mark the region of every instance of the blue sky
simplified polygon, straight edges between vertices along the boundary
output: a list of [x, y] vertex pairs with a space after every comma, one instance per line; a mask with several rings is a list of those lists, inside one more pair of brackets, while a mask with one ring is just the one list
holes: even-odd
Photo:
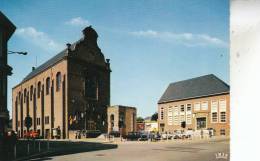
[[75, 1], [65, 0], [46, 0], [42, 1], [38, 0], [0, 0], [0, 9], [17, 27], [16, 31], [9, 42], [9, 50], [18, 51], [27, 51], [29, 56], [9, 55], [9, 63], [13, 68], [13, 74], [9, 79], [9, 94], [8, 107], [11, 112], [11, 88], [22, 80], [31, 70], [32, 66], [39, 65], [55, 55], [64, 48], [66, 43], [72, 43], [82, 37], [81, 31], [85, 26], [92, 25], [99, 35], [98, 44], [106, 58], [110, 58], [112, 71], [111, 76], [111, 104], [120, 104], [138, 107], [138, 115], [144, 117], [153, 114], [157, 109], [157, 102], [167, 87], [169, 83], [194, 77], [209, 74], [214, 74], [229, 84], [229, 2], [225, 0], [141, 0], [130, 1], [114, 0], [109, 1], [101, 0], [94, 0], [90, 1], [80, 0]]

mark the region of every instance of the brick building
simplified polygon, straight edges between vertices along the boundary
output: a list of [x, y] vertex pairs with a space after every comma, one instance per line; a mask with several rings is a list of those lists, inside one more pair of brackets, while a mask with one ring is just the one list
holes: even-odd
[[136, 108], [134, 107], [123, 106], [119, 105], [114, 105], [116, 106], [111, 106], [107, 108], [107, 112], [108, 128], [108, 132], [109, 132], [113, 131], [122, 133], [122, 135], [125, 135], [129, 133], [127, 132], [135, 132], [136, 130]]
[[62, 51], [38, 67], [33, 69], [19, 84], [12, 88], [12, 98], [13, 130], [17, 131], [19, 136], [23, 137], [26, 130], [24, 120], [26, 116], [30, 116], [33, 120], [31, 130], [37, 131], [45, 138], [53, 138], [53, 129], [60, 129], [61, 138], [68, 138], [74, 135], [75, 130], [81, 130], [85, 129], [90, 130], [100, 130], [104, 132], [107, 130], [106, 117], [107, 108], [110, 104], [110, 66], [109, 59], [105, 59], [103, 54], [98, 46], [97, 41], [98, 35], [94, 29], [90, 26], [83, 29], [83, 38], [72, 44], [67, 44], [67, 48]]
[[230, 103], [229, 86], [224, 82], [212, 74], [203, 76], [186, 80], [173, 83], [170, 84], [158, 102], [158, 116], [159, 132], [173, 132], [176, 130], [184, 130], [191, 129], [195, 131], [203, 129], [214, 129], [216, 135], [225, 135], [229, 136], [230, 132]]

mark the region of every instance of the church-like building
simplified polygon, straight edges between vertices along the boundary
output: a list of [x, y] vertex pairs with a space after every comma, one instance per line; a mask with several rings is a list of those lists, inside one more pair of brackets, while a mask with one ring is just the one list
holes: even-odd
[[110, 75], [111, 71], [110, 66], [109, 59], [106, 60], [97, 43], [98, 33], [90, 26], [83, 29], [83, 38], [72, 44], [67, 44], [67, 48], [62, 51], [38, 67], [36, 68], [32, 68], [32, 71], [17, 85], [12, 89], [12, 106], [13, 130], [17, 131], [19, 137], [23, 137], [27, 131], [25, 124], [25, 118], [28, 116], [32, 118], [32, 125], [30, 130], [38, 131], [41, 137], [46, 138], [54, 138], [54, 131], [58, 129], [60, 133], [60, 138], [73, 138], [76, 130], [99, 130], [104, 133], [107, 129], [107, 107], [110, 106]]

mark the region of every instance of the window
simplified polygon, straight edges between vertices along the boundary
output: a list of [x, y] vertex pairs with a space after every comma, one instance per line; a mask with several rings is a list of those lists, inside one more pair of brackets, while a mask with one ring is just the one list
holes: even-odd
[[226, 112], [226, 100], [220, 100], [219, 103], [219, 108], [220, 112]]
[[220, 122], [226, 122], [226, 112], [220, 112]]
[[93, 76], [87, 76], [89, 77], [85, 78], [85, 96], [87, 96], [89, 98], [98, 99], [98, 85], [97, 78]]
[[181, 108], [181, 112], [184, 112], [185, 110], [184, 105], [181, 105], [181, 106], [180, 110]]
[[46, 116], [45, 119], [45, 124], [49, 124], [49, 116]]
[[164, 118], [164, 108], [161, 108], [160, 111], [160, 119], [163, 120]]
[[201, 106], [201, 110], [208, 110], [208, 102], [203, 102]]
[[46, 95], [49, 95], [50, 89], [50, 80], [49, 76], [46, 80]]
[[212, 101], [211, 104], [211, 112], [218, 112], [218, 102], [216, 101]]
[[194, 106], [194, 111], [199, 111], [200, 109], [200, 103], [195, 103]]
[[41, 90], [41, 82], [38, 82], [37, 89], [37, 97], [40, 98]]
[[56, 75], [56, 91], [59, 91], [61, 87], [61, 74], [59, 71]]
[[212, 123], [217, 123], [218, 121], [218, 117], [216, 116], [218, 116], [217, 112], [212, 112], [211, 116], [212, 114], [211, 118], [212, 118], [211, 122], [212, 120]]
[[213, 123], [217, 123], [218, 121], [218, 102], [216, 101], [212, 101], [211, 104], [211, 122]]
[[28, 90], [24, 89], [24, 104], [26, 101], [27, 91]]
[[187, 111], [191, 111], [191, 104], [187, 104]]
[[179, 118], [180, 123], [179, 123], [180, 125], [182, 121], [183, 123], [185, 120], [185, 116], [184, 115], [180, 115], [180, 120]]
[[186, 116], [186, 123], [188, 124], [192, 124], [192, 115], [190, 114]]
[[169, 107], [168, 110], [168, 125], [172, 125], [173, 118], [172, 114], [173, 115], [172, 107]]
[[179, 123], [179, 110], [178, 106], [175, 106], [174, 109], [174, 114], [173, 112], [174, 116], [174, 125], [178, 125]]
[[40, 125], [40, 121], [41, 123], [40, 118], [37, 118], [36, 120], [36, 124], [39, 125]]
[[30, 86], [30, 99], [32, 102], [33, 92], [33, 86]]
[[220, 131], [220, 135], [226, 135], [225, 130], [226, 129], [221, 129]]

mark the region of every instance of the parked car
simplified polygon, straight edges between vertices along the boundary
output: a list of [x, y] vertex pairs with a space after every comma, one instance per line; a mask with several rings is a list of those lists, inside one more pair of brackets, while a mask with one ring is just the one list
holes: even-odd
[[108, 134], [111, 136], [118, 137], [120, 137], [120, 132], [118, 131], [112, 131]]
[[130, 132], [126, 135], [126, 139], [129, 140], [134, 141], [132, 140], [137, 140], [141, 137], [141, 133], [137, 132]]
[[38, 139], [39, 137], [39, 133], [36, 131], [30, 131], [26, 133], [25, 133], [24, 137], [30, 139], [28, 138], [33, 139]]
[[87, 138], [95, 138], [99, 136], [100, 134], [101, 136], [101, 131], [99, 130], [85, 130], [87, 131], [83, 131], [81, 132], [83, 136], [85, 136]]
[[173, 137], [173, 135], [171, 134], [167, 134], [165, 133], [161, 135], [161, 137], [163, 140], [172, 139]]
[[140, 138], [137, 139], [140, 141], [147, 141], [149, 139], [148, 135], [144, 134], [143, 133], [140, 137]]

